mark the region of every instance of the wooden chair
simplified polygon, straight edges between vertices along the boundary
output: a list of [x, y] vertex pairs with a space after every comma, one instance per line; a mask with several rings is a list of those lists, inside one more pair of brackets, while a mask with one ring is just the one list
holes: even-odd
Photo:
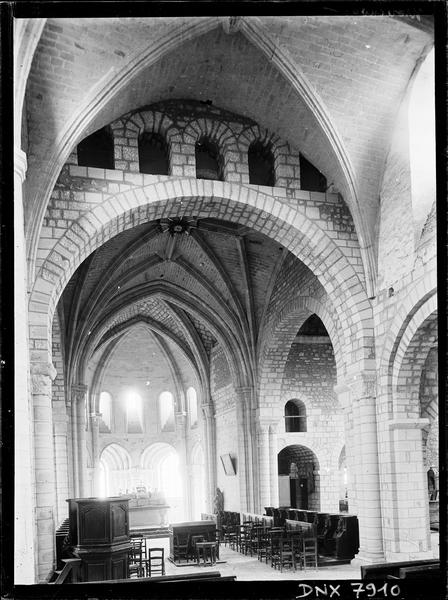
[[193, 561], [196, 560], [196, 544], [202, 542], [207, 541], [204, 535], [192, 535], [190, 538], [190, 552], [189, 550], [190, 557]]
[[297, 554], [296, 549], [296, 545], [298, 544], [299, 540], [293, 536], [285, 538], [280, 538], [279, 543], [279, 548], [278, 565], [281, 572], [283, 572], [283, 568], [289, 566], [292, 570], [296, 571], [296, 558]]
[[259, 561], [263, 561], [264, 559], [267, 564], [267, 554], [270, 543], [270, 534], [269, 530], [263, 530], [259, 535], [258, 544], [257, 557]]
[[307, 566], [312, 566], [316, 569], [318, 568], [317, 547], [317, 538], [314, 536], [304, 536], [302, 539], [302, 551], [301, 562], [305, 571]]
[[173, 558], [175, 562], [178, 560], [184, 559], [188, 562], [190, 555], [190, 533], [183, 533], [181, 534], [175, 534], [173, 542]]
[[139, 577], [143, 577], [144, 570], [143, 561], [144, 557], [143, 544], [143, 537], [139, 537], [135, 538], [130, 538], [131, 548], [129, 552], [128, 562], [129, 572], [129, 577], [131, 578], [134, 576]]
[[238, 548], [240, 552], [246, 554], [250, 546], [251, 525], [247, 523], [239, 526], [238, 539]]
[[165, 576], [164, 548], [148, 548], [147, 553], [147, 557], [144, 562], [145, 566], [145, 577], [151, 577], [155, 575], [160, 575]]
[[284, 535], [283, 527], [281, 529], [274, 531], [270, 532], [269, 540], [269, 544], [267, 548], [266, 555], [266, 564], [269, 560], [272, 568], [276, 568], [278, 564], [279, 558], [279, 550], [280, 540]]

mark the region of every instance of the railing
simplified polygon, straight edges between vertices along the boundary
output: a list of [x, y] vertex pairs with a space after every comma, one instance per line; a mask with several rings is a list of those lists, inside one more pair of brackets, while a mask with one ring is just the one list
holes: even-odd
[[[57, 578], [50, 583], [54, 584], [73, 583], [77, 583], [79, 575], [79, 568], [81, 563], [81, 559], [77, 558], [73, 558], [71, 559], [62, 559], [62, 562], [65, 563], [63, 569], [59, 571], [55, 571], [55, 574], [57, 574]], [[70, 581], [68, 582], [67, 580], [70, 576]]]

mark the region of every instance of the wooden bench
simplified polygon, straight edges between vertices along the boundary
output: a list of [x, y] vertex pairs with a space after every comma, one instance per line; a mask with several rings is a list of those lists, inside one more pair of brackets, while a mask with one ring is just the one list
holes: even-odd
[[220, 573], [215, 571], [208, 571], [200, 573], [167, 575], [163, 576], [146, 577], [134, 579], [129, 579], [109, 580], [93, 582], [81, 582], [76, 585], [84, 585], [84, 584], [92, 586], [111, 583], [130, 584], [138, 584], [152, 582], [171, 583], [169, 582], [185, 581], [210, 580], [219, 579], [220, 581], [235, 580], [237, 576], [228, 576], [222, 577]]
[[[415, 577], [424, 577], [425, 570], [433, 571], [434, 568], [440, 570], [440, 563], [438, 559], [425, 559], [427, 560], [415, 561], [407, 561], [387, 563], [381, 563], [361, 566], [361, 579], [381, 579], [383, 580], [387, 578], [404, 578], [407, 569], [409, 569], [409, 575], [406, 577], [412, 576], [411, 572], [420, 573]], [[399, 574], [403, 569], [403, 577]]]

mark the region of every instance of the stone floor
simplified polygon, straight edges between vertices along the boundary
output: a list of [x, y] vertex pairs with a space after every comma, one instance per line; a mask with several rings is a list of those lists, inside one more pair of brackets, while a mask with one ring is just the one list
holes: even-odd
[[[203, 571], [219, 571], [222, 576], [235, 575], [239, 581], [250, 580], [287, 580], [295, 579], [299, 580], [338, 579], [360, 579], [360, 561], [354, 559], [350, 564], [336, 566], [322, 567], [317, 570], [312, 569], [292, 571], [286, 569], [282, 572], [267, 565], [263, 562], [258, 561], [257, 557], [246, 556], [225, 546], [221, 545], [220, 550], [220, 562], [214, 566], [195, 565], [183, 566], [176, 566], [168, 560], [165, 561], [166, 567], [166, 575], [197, 573]], [[169, 542], [168, 538], [148, 540], [150, 547], [163, 547], [165, 551], [165, 557], [169, 557]], [[438, 556], [438, 546], [439, 542], [438, 533], [431, 534], [434, 556]]]

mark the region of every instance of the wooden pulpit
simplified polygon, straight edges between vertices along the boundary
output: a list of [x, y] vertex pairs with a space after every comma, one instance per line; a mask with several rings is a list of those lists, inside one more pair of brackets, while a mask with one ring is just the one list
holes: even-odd
[[82, 498], [68, 499], [69, 507], [69, 521], [70, 541], [73, 554], [81, 559], [80, 581], [96, 581], [128, 578], [128, 556], [131, 545], [129, 535], [129, 497], [109, 497], [107, 498]]

